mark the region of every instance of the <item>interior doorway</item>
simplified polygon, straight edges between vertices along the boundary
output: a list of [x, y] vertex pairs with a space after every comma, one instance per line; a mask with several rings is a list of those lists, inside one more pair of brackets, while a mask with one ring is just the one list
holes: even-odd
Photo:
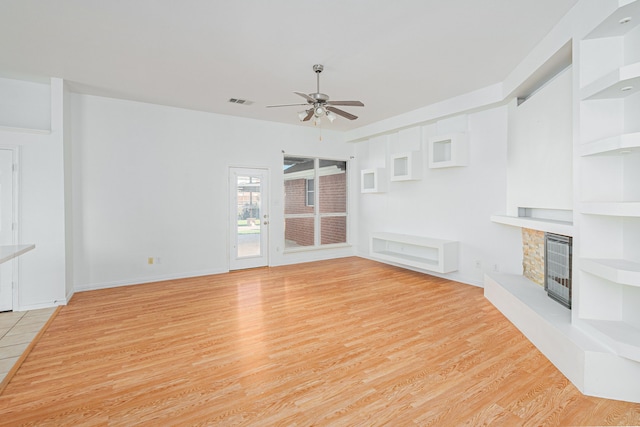
[[268, 169], [230, 168], [229, 178], [230, 186], [230, 270], [268, 266], [268, 227], [269, 223], [268, 202], [269, 191], [268, 180]]

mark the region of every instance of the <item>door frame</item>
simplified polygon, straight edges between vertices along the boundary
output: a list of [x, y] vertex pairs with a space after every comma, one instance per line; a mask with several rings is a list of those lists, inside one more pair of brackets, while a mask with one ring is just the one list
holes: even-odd
[[[229, 193], [228, 197], [229, 207], [229, 216], [227, 225], [228, 229], [228, 252], [229, 270], [235, 270], [268, 266], [270, 258], [269, 254], [270, 240], [269, 226], [270, 220], [270, 169], [266, 167], [249, 167], [229, 166], [228, 171], [228, 177]], [[261, 252], [259, 256], [253, 256], [242, 258], [237, 258], [237, 176], [243, 174], [260, 174], [262, 178], [261, 181], [261, 193], [260, 216], [259, 220], [261, 241]]]
[[[19, 240], [19, 179], [20, 175], [19, 170], [20, 147], [8, 145], [0, 145], [0, 150], [11, 151], [12, 173], [12, 178], [11, 217], [12, 215], [11, 245], [15, 245]], [[11, 269], [11, 282], [11, 311], [15, 310], [19, 305], [19, 261], [19, 257], [2, 264]]]

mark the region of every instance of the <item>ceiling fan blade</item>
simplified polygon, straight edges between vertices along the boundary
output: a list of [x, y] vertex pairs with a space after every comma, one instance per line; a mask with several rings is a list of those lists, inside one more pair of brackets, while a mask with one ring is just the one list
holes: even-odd
[[299, 92], [293, 92], [296, 94], [304, 98], [309, 102], [311, 103], [315, 103], [316, 101], [315, 99], [306, 94]]
[[334, 113], [344, 117], [350, 120], [354, 120], [358, 118], [358, 117], [345, 111], [339, 109], [331, 106], [327, 106], [326, 109]]
[[314, 114], [314, 110], [313, 109], [309, 109], [307, 112], [307, 116], [301, 121], [306, 121], [310, 120], [310, 119], [313, 115]]
[[329, 105], [349, 106], [355, 106], [364, 107], [363, 103], [359, 101], [327, 101], [326, 104]]
[[308, 106], [308, 104], [306, 103], [304, 104], [287, 104], [273, 105], [269, 105], [265, 107], [267, 108], [280, 107], [297, 106]]

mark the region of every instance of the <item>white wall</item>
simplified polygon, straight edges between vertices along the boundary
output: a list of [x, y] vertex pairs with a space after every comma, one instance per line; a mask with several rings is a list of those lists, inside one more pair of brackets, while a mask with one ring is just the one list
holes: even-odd
[[[21, 123], [9, 121], [14, 127], [37, 126], [44, 125], [41, 115], [43, 110], [52, 111], [46, 125], [51, 131], [0, 129], [0, 146], [17, 149], [19, 162], [18, 177], [18, 244], [35, 244], [37, 248], [15, 260], [19, 265], [19, 282], [17, 303], [13, 309], [20, 310], [45, 307], [65, 303], [67, 294], [65, 287], [65, 230], [64, 197], [63, 128], [63, 111], [62, 107], [64, 94], [63, 81], [59, 79], [51, 79], [51, 86], [25, 82], [18, 82], [8, 85], [14, 88], [18, 87], [23, 90], [15, 92], [3, 92], [7, 105], [24, 105]], [[43, 86], [52, 92], [44, 97], [41, 92]], [[45, 109], [42, 105], [43, 101], [49, 105]], [[31, 104], [33, 109], [27, 108]]]
[[49, 84], [43, 84], [12, 79], [0, 78], [0, 126], [17, 128], [49, 130], [51, 125], [51, 98], [50, 93], [51, 89]]
[[550, 209], [571, 210], [573, 205], [573, 128], [572, 105], [572, 74], [570, 67], [561, 73], [523, 103], [517, 107], [515, 100], [509, 104], [509, 127], [507, 197], [507, 214], [518, 216], [518, 207]]
[[[354, 253], [352, 248], [283, 254], [284, 243], [282, 162], [284, 150], [287, 154], [330, 157], [349, 160], [356, 146], [342, 142], [341, 134], [323, 129], [321, 142], [318, 128], [311, 126], [293, 126], [128, 101], [74, 94], [72, 100], [74, 263], [75, 289], [89, 289], [177, 277], [225, 272], [228, 268], [228, 167], [269, 167], [271, 179], [270, 264], [275, 265], [350, 255]], [[147, 257], [160, 257], [161, 263], [148, 266]]]
[[[454, 240], [460, 241], [459, 271], [446, 275], [452, 279], [481, 286], [484, 271], [492, 271], [496, 265], [500, 271], [521, 274], [521, 253], [514, 249], [520, 246], [520, 229], [493, 224], [489, 219], [492, 214], [503, 209], [506, 202], [506, 186], [507, 108], [503, 106], [472, 114], [452, 118], [422, 127], [422, 142], [409, 144], [400, 138], [380, 136], [358, 144], [357, 157], [360, 168], [389, 167], [388, 155], [404, 151], [420, 149], [423, 157], [423, 177], [420, 181], [390, 182], [387, 193], [359, 195], [360, 203], [358, 221], [359, 240], [358, 253], [363, 256], [368, 256], [368, 241], [371, 231], [384, 231]], [[469, 139], [470, 153], [470, 166], [436, 169], [427, 168], [427, 137], [463, 129], [456, 129], [456, 124], [465, 123]], [[476, 261], [480, 261], [482, 268], [476, 268]]]

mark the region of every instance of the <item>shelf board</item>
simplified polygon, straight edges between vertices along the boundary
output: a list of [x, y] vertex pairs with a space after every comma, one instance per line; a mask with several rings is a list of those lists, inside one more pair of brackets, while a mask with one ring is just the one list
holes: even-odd
[[399, 262], [400, 261], [407, 261], [413, 264], [425, 264], [433, 266], [438, 266], [438, 260], [433, 260], [425, 258], [402, 253], [389, 251], [374, 251], [373, 253], [381, 258], [385, 258], [385, 259]]
[[[640, 21], [640, 2], [633, 1], [619, 8], [601, 23], [584, 38], [586, 39], [592, 39], [622, 36], [635, 28]], [[620, 24], [620, 20], [630, 16], [635, 18], [629, 23], [622, 25]]]
[[604, 155], [624, 155], [630, 152], [640, 151], [640, 132], [624, 134], [598, 140], [585, 144], [580, 147], [580, 155], [584, 157], [589, 156]]
[[[589, 84], [581, 89], [581, 97], [583, 100], [606, 99], [621, 99], [636, 93], [640, 91], [640, 62], [621, 67]], [[623, 87], [631, 87], [631, 90], [622, 91]]]
[[640, 217], [640, 202], [583, 202], [582, 205], [581, 213], [599, 215], [625, 217]]
[[600, 339], [607, 345], [613, 349], [618, 355], [635, 361], [640, 363], [640, 329], [630, 324], [623, 321], [600, 320], [594, 319], [581, 319], [581, 323], [585, 324], [595, 331]]
[[458, 270], [458, 242], [449, 240], [438, 239], [421, 236], [409, 235], [385, 232], [372, 232], [370, 240], [370, 254], [372, 258], [393, 263], [441, 273], [447, 273]]
[[640, 263], [622, 259], [602, 259], [582, 258], [580, 261], [580, 268], [584, 271], [613, 282], [629, 286], [635, 286], [640, 287]]
[[528, 217], [521, 217], [502, 215], [492, 215], [490, 218], [492, 222], [524, 228], [547, 232], [569, 236], [573, 236], [573, 222], [551, 220]]

